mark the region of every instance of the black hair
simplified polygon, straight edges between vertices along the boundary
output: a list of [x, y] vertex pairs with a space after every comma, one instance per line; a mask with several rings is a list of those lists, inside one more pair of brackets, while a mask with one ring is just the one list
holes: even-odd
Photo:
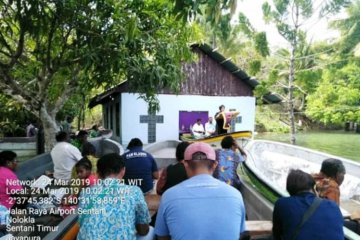
[[91, 155], [95, 156], [96, 154], [96, 149], [94, 145], [92, 143], [88, 142], [84, 144], [82, 148], [82, 156], [85, 156], [83, 157], [90, 155]]
[[208, 169], [209, 170], [211, 170], [213, 167], [215, 163], [215, 161], [209, 160], [189, 160], [185, 161], [188, 163], [190, 169], [194, 170], [198, 168], [204, 168], [204, 167]]
[[75, 164], [75, 168], [83, 167], [84, 169], [89, 170], [91, 171], [92, 169], [92, 164], [90, 160], [85, 157], [84, 157]]
[[222, 107], [226, 108], [225, 107], [224, 105], [220, 105], [219, 108], [220, 111]]
[[227, 136], [223, 138], [221, 142], [221, 147], [225, 149], [229, 149], [233, 146], [235, 141], [233, 137], [231, 136]]
[[57, 133], [56, 136], [56, 141], [58, 142], [62, 142], [67, 140], [68, 136], [67, 132], [63, 131], [61, 131]]
[[84, 130], [80, 130], [77, 135], [78, 139], [80, 137], [86, 136], [84, 135], [88, 135], [88, 132]]
[[97, 165], [97, 170], [99, 177], [104, 178], [112, 174], [118, 174], [125, 166], [125, 162], [123, 158], [123, 157], [116, 153], [111, 153], [103, 156], [98, 160]]
[[142, 147], [143, 145], [142, 141], [138, 138], [132, 138], [127, 147], [127, 149], [130, 149], [136, 147]]
[[177, 161], [185, 160], [184, 159], [184, 153], [186, 149], [190, 144], [189, 142], [181, 142], [177, 145], [176, 150], [176, 157]]
[[72, 122], [73, 121], [73, 117], [69, 116], [66, 118], [67, 123], [68, 122]]
[[203, 119], [199, 118], [195, 121], [197, 122], [202, 120]]
[[92, 128], [93, 130], [97, 130], [98, 128], [97, 124], [93, 125]]
[[6, 166], [8, 161], [14, 161], [17, 156], [17, 154], [15, 152], [6, 150], [1, 152], [0, 153], [0, 166]]
[[320, 171], [325, 175], [328, 177], [335, 178], [336, 178], [337, 174], [340, 173], [347, 173], [343, 164], [340, 160], [332, 158], [328, 158], [322, 162], [321, 169]]
[[297, 169], [298, 170], [291, 169], [288, 175], [286, 185], [286, 189], [289, 193], [292, 196], [305, 191], [309, 191], [314, 188], [315, 182], [311, 175], [307, 173]]

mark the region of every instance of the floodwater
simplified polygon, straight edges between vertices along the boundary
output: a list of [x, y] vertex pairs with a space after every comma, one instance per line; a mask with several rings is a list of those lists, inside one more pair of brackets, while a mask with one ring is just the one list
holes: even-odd
[[[304, 131], [296, 134], [296, 145], [305, 147], [349, 159], [360, 162], [360, 134], [351, 132], [339, 131], [322, 131], [320, 132]], [[255, 135], [255, 139], [263, 139], [288, 143], [290, 142], [290, 134], [278, 133], [260, 133]]]

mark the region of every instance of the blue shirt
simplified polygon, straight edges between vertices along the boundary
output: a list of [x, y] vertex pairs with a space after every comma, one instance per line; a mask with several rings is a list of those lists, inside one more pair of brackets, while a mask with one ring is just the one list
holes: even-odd
[[143, 194], [139, 188], [135, 186], [128, 186], [123, 184], [119, 179], [109, 178], [92, 187], [83, 189], [79, 197], [79, 205], [78, 210], [79, 216], [80, 230], [77, 239], [80, 240], [99, 239], [109, 239], [136, 240], [136, 224], [148, 224], [151, 219]]
[[139, 186], [144, 193], [148, 192], [148, 191], [152, 190], [153, 186], [153, 178], [152, 174], [157, 171], [157, 166], [155, 161], [152, 155], [142, 150], [142, 147], [134, 147], [127, 152], [123, 155], [125, 159], [125, 167], [126, 167], [124, 179], [128, 185], [134, 185]]
[[[319, 206], [301, 229], [299, 234], [296, 240], [344, 240], [343, 225], [343, 218], [339, 208], [335, 202], [325, 199], [324, 198]], [[313, 193], [308, 192], [306, 193], [302, 193], [295, 196], [280, 198], [275, 204], [273, 215], [273, 227], [274, 239], [290, 240], [295, 231], [296, 227], [301, 221], [304, 214], [316, 197]]]
[[237, 170], [239, 163], [243, 162], [244, 160], [243, 156], [238, 152], [234, 151], [231, 149], [220, 149], [216, 151], [216, 155], [218, 162], [217, 168], [216, 169], [214, 173], [214, 177], [226, 183], [235, 187], [239, 187], [241, 183], [239, 177], [237, 173]]
[[201, 240], [234, 240], [238, 240], [241, 233], [245, 231], [245, 211], [242, 197], [239, 191], [232, 187], [216, 179], [209, 175], [204, 174], [195, 176], [167, 190], [162, 197], [156, 219], [155, 232], [156, 236], [171, 236], [171, 240], [188, 240], [192, 239]]

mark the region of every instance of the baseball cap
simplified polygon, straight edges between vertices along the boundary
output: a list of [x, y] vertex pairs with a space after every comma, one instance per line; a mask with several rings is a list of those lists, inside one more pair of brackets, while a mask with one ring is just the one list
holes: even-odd
[[200, 142], [196, 142], [189, 145], [186, 149], [184, 155], [184, 160], [209, 160], [216, 161], [216, 157], [215, 150], [208, 144]]

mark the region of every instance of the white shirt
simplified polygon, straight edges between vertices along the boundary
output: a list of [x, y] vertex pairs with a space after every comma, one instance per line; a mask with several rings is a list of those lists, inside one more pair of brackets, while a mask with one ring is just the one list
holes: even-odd
[[54, 179], [70, 180], [71, 178], [71, 173], [72, 169], [77, 162], [82, 158], [82, 156], [78, 148], [67, 142], [60, 142], [55, 145], [55, 146], [50, 153], [54, 164]]
[[211, 134], [215, 133], [216, 127], [217, 126], [213, 123], [207, 122], [205, 125], [205, 134], [206, 136], [210, 136]]
[[[203, 124], [199, 124], [195, 123], [193, 126], [192, 130], [193, 132], [193, 134], [195, 138], [199, 138], [203, 137], [204, 131], [205, 133], [204, 129]], [[197, 132], [197, 131], [201, 131], [202, 133]]]

